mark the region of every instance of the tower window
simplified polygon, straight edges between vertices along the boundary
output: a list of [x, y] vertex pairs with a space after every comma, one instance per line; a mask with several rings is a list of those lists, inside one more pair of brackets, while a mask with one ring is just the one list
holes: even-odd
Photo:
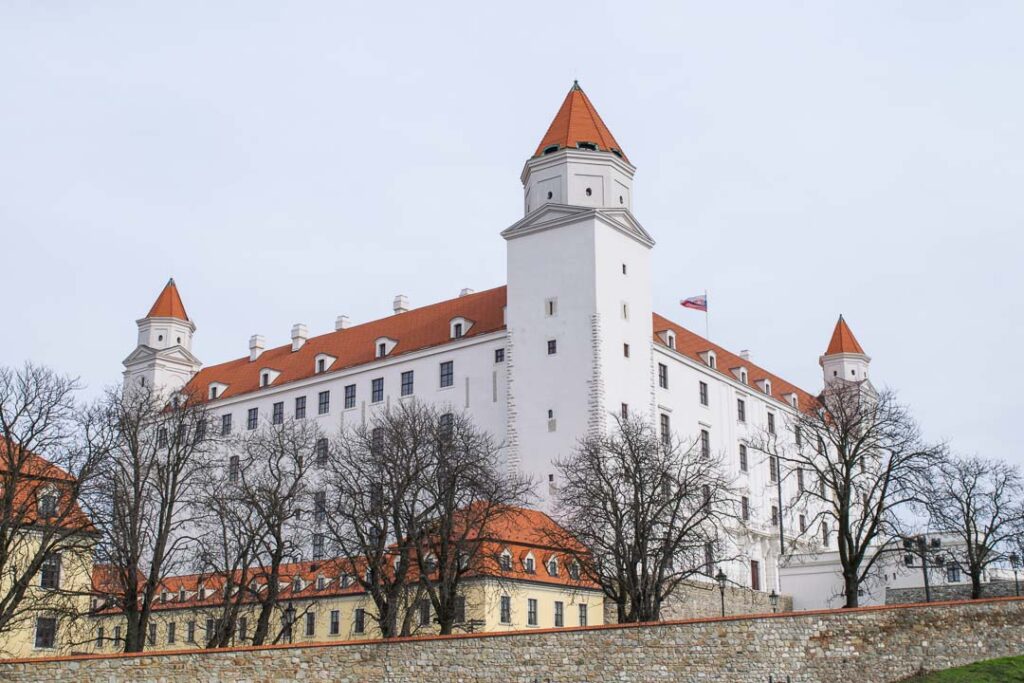
[[622, 265], [622, 273], [623, 275], [627, 275], [627, 265], [628, 264], [624, 263]]
[[[597, 151], [598, 148], [596, 144], [591, 142], [577, 142], [577, 148], [579, 149], [591, 151]], [[588, 193], [589, 196], [589, 190]]]
[[621, 418], [626, 419], [628, 418], [629, 414], [628, 404], [622, 402], [620, 412]]
[[177, 344], [181, 344], [181, 339], [179, 336], [177, 339]]
[[556, 144], [552, 144], [554, 145], [550, 145], [543, 150], [543, 154], [547, 155], [558, 151], [560, 147]]
[[624, 204], [624, 199], [622, 195], [620, 195], [619, 198], [620, 204]]
[[552, 339], [547, 341], [547, 351], [548, 355], [555, 355], [557, 352], [557, 340]]
[[163, 335], [158, 335], [158, 341], [163, 341]]
[[628, 343], [624, 343], [623, 345], [623, 349], [624, 357], [629, 358], [630, 356], [630, 347]]
[[547, 194], [547, 199], [550, 200], [553, 198], [553, 193], [550, 191], [548, 191]]
[[545, 301], [545, 310], [546, 316], [550, 317], [556, 315], [557, 311], [557, 298], [550, 298]]
[[592, 196], [592, 189], [588, 187], [585, 191], [586, 196], [588, 197]]

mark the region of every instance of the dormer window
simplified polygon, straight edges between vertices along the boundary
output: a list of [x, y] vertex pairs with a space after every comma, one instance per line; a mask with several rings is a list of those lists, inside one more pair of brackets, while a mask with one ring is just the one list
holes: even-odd
[[218, 387], [216, 386], [211, 386], [210, 389], [210, 398], [212, 399], [216, 399], [218, 395]]
[[582, 150], [593, 151], [597, 151], [598, 147], [595, 143], [589, 142], [577, 142], [577, 148]]
[[228, 385], [218, 382], [211, 382], [209, 386], [209, 398], [213, 400], [223, 396], [228, 387]]
[[456, 323], [452, 329], [452, 337], [457, 339], [463, 337], [463, 327], [462, 323]]
[[333, 364], [338, 358], [327, 354], [321, 353], [315, 356], [314, 361], [314, 370], [315, 374], [319, 374], [325, 372], [332, 367]]
[[326, 577], [320, 576], [317, 579], [317, 590], [324, 590], [327, 586], [327, 581]]
[[389, 355], [393, 350], [397, 344], [397, 340], [386, 337], [380, 337], [375, 340], [375, 352], [376, 358], [383, 358]]
[[37, 505], [38, 509], [38, 514], [41, 519], [50, 519], [56, 517], [57, 513], [57, 505], [58, 495], [56, 489], [51, 486], [44, 489], [39, 496]]
[[559, 150], [559, 145], [554, 144], [548, 146], [543, 150], [543, 154], [546, 155], [554, 153]]
[[512, 570], [512, 557], [510, 552], [506, 549], [501, 553], [500, 558], [500, 567], [502, 571], [508, 572]]
[[183, 586], [179, 588], [178, 595], [178, 600], [179, 602], [183, 602], [185, 601], [187, 596], [185, 588]]
[[748, 372], [745, 366], [739, 366], [731, 369], [732, 374], [743, 384], [748, 384]]
[[674, 332], [670, 331], [666, 335], [666, 341], [669, 348], [674, 349], [676, 348], [676, 336]]
[[524, 559], [523, 564], [525, 572], [529, 574], [536, 574], [535, 560], [532, 554], [528, 554]]
[[293, 584], [293, 592], [300, 592], [305, 588], [304, 583], [301, 577], [295, 577]]
[[270, 381], [269, 376], [270, 378], [269, 373], [263, 372], [265, 373], [261, 373], [261, 386], [268, 386]]
[[378, 344], [378, 351], [377, 353], [378, 357], [385, 357], [387, 353], [386, 343], [382, 342]]
[[558, 563], [556, 558], [551, 558], [547, 564], [547, 571], [550, 577], [558, 577]]
[[260, 370], [260, 387], [266, 387], [272, 384], [280, 376], [281, 372], [270, 368], [264, 368]]
[[316, 364], [316, 373], [320, 373], [324, 372], [325, 368], [325, 359], [317, 359]]
[[747, 384], [748, 382], [748, 376], [746, 371], [741, 371], [740, 376], [740, 380], [743, 384]]
[[200, 601], [205, 600], [206, 596], [206, 590], [204, 586], [199, 588], [198, 593], [198, 598]]
[[579, 562], [573, 561], [569, 566], [569, 573], [570, 577], [574, 580], [579, 580], [581, 575]]
[[451, 319], [449, 323], [450, 339], [459, 339], [463, 337], [468, 333], [474, 322], [460, 316], [458, 316]]
[[712, 369], [717, 369], [717, 360], [715, 352], [711, 350], [700, 352], [699, 355], [708, 367]]

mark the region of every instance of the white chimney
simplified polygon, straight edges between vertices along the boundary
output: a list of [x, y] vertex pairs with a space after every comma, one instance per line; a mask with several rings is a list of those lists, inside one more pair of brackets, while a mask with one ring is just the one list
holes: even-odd
[[409, 310], [409, 302], [408, 297], [402, 294], [398, 294], [395, 298], [393, 303], [394, 313], [398, 314], [406, 312]]
[[336, 317], [335, 326], [335, 330], [341, 330], [346, 329], [350, 327], [350, 321], [349, 316], [345, 315], [340, 315]]
[[250, 357], [250, 361], [254, 361], [260, 357], [265, 348], [265, 340], [263, 336], [257, 334], [252, 336], [249, 341]]
[[750, 359], [750, 351], [746, 349], [742, 349], [739, 354], [741, 358], [745, 361], [749, 361]]
[[474, 293], [474, 290], [471, 288], [463, 288], [460, 292], [459, 297], [463, 297]]
[[306, 342], [308, 338], [308, 329], [306, 325], [301, 323], [297, 323], [291, 328], [292, 352], [299, 350]]

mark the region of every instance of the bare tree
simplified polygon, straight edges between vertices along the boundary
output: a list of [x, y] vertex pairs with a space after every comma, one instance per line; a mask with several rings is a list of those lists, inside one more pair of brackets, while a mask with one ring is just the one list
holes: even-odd
[[143, 387], [135, 387], [129, 390], [113, 389], [106, 396], [106, 414], [114, 437], [99, 477], [94, 509], [101, 510], [100, 523], [104, 532], [97, 557], [108, 565], [107, 599], [122, 611], [126, 622], [125, 652], [143, 652], [154, 601], [166, 577], [181, 570], [194, 560], [192, 531], [196, 528], [193, 502], [207, 471], [207, 454], [215, 445], [208, 440], [205, 403], [185, 393], [168, 397]]
[[864, 382], [835, 381], [828, 384], [816, 405], [789, 417], [785, 438], [779, 433], [764, 433], [750, 440], [750, 446], [790, 466], [805, 483], [790, 504], [804, 508], [811, 519], [804, 530], [794, 530], [794, 537], [815, 532], [821, 523], [836, 531], [846, 607], [857, 607], [860, 586], [871, 577], [877, 561], [898, 543], [901, 536], [899, 512], [917, 499], [916, 482], [927, 475], [942, 461], [943, 446], [925, 443], [907, 408], [899, 403], [892, 391], [877, 392]]
[[931, 527], [941, 533], [954, 536], [957, 542], [945, 545], [943, 554], [945, 561], [958, 567], [971, 578], [972, 587], [971, 598], [976, 599], [982, 596], [982, 576], [989, 567], [1005, 561], [1015, 541], [1024, 530], [1023, 482], [1018, 468], [1003, 461], [954, 456], [947, 459], [931, 472], [920, 488], [921, 505], [928, 518]]
[[[68, 623], [88, 610], [88, 582], [78, 587], [60, 578], [62, 573], [88, 577], [97, 533], [86, 512], [84, 497], [92, 485], [109, 436], [94, 410], [80, 409], [76, 403], [77, 382], [43, 367], [27, 364], [17, 369], [0, 367], [0, 578], [0, 634], [32, 628], [34, 620], [44, 612]], [[84, 566], [71, 566], [77, 561]]]
[[658, 621], [662, 605], [686, 578], [707, 573], [707, 551], [710, 547], [716, 556], [721, 550], [720, 534], [727, 521], [734, 518], [735, 499], [718, 457], [701, 443], [685, 445], [671, 435], [659, 436], [650, 422], [640, 416], [616, 418], [616, 426], [610, 433], [586, 437], [569, 457], [555, 462], [562, 482], [556, 493], [556, 520], [565, 531], [565, 537], [552, 540], [558, 547], [575, 548], [577, 558], [586, 575], [600, 586], [606, 596], [616, 604], [619, 622]]

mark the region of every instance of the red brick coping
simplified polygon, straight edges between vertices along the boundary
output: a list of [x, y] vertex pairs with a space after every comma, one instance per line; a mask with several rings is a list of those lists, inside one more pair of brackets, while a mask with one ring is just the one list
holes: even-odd
[[1011, 596], [965, 600], [942, 601], [820, 610], [795, 611], [776, 613], [754, 614], [679, 620], [542, 629], [526, 629], [514, 631], [417, 636], [387, 639], [371, 639], [231, 647], [212, 649], [201, 648], [182, 650], [149, 651], [128, 653], [90, 654], [49, 657], [39, 657], [0, 659], [0, 665], [43, 663], [150, 657], [168, 657], [199, 654], [218, 654], [273, 650], [379, 645], [425, 641], [527, 636], [554, 633], [576, 633], [581, 632], [700, 624], [737, 621], [783, 619], [833, 615], [850, 615], [871, 612], [1012, 602], [1024, 602], [1024, 597]]

